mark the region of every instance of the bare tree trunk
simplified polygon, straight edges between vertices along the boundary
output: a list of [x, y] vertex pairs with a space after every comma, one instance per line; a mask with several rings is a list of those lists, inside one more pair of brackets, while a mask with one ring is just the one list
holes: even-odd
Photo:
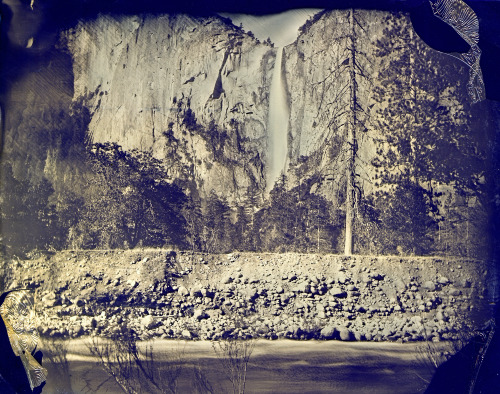
[[317, 252], [319, 255], [320, 247], [320, 227], [319, 216], [320, 212], [319, 208], [319, 204], [318, 203], [317, 216]]
[[468, 195], [465, 200], [466, 202], [466, 255], [468, 259], [470, 255], [469, 250], [470, 252], [469, 233], [469, 224], [470, 220], [469, 211], [469, 200]]
[[353, 247], [353, 237], [354, 215], [354, 197], [353, 195], [354, 191], [353, 184], [350, 172], [348, 168], [347, 192], [346, 211], [345, 236], [344, 255], [351, 255]]
[[357, 123], [356, 114], [357, 96], [356, 98], [357, 90], [355, 65], [356, 63], [356, 43], [354, 13], [354, 9], [350, 9], [349, 20], [351, 30], [350, 35], [350, 56], [349, 63], [350, 91], [349, 114], [350, 118], [347, 122], [347, 139], [348, 151], [346, 175], [347, 182], [346, 199], [346, 214], [344, 255], [351, 255], [353, 250], [353, 230], [354, 224], [355, 192], [354, 181], [355, 175], [356, 137], [355, 128]]

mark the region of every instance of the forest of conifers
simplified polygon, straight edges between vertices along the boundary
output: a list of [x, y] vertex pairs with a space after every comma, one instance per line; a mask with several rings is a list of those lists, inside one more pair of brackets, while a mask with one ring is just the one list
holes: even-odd
[[[2, 161], [4, 181], [2, 189], [2, 246], [5, 252], [17, 253], [34, 249], [50, 249], [168, 247], [215, 253], [238, 251], [342, 253], [345, 211], [342, 206], [311, 192], [308, 180], [293, 186], [283, 174], [266, 199], [262, 191], [249, 188], [245, 199], [232, 204], [212, 191], [203, 199], [193, 186], [181, 181], [169, 182], [162, 164], [145, 153], [124, 151], [116, 144], [84, 144], [74, 145], [69, 154], [78, 174], [72, 181], [71, 188], [54, 186], [45, 178], [37, 184], [15, 179], [10, 164]], [[477, 195], [457, 194], [452, 201], [445, 201], [447, 210], [439, 209], [440, 196], [406, 179], [400, 181], [393, 191], [380, 192], [363, 199], [358, 203], [354, 235], [355, 253], [421, 255], [432, 254], [483, 257], [487, 256], [493, 225], [489, 219], [488, 208], [482, 205]]]
[[[446, 255], [488, 258], [495, 247], [494, 236], [498, 233], [495, 220], [499, 204], [499, 143], [495, 123], [498, 118], [498, 108], [487, 102], [471, 104], [463, 81], [457, 80], [460, 66], [430, 52], [401, 19], [388, 15], [383, 37], [375, 43], [375, 56], [381, 65], [379, 70], [364, 70], [371, 62], [355, 60], [362, 57], [354, 22], [350, 34], [350, 56], [336, 59], [339, 76], [350, 67], [352, 73], [345, 79], [331, 77], [330, 85], [316, 88], [334, 90], [338, 81], [347, 81], [340, 91], [348, 91], [349, 86], [372, 86], [358, 91], [358, 101], [350, 106], [342, 97], [316, 119], [331, 127], [331, 136], [320, 149], [307, 156], [296, 157], [267, 194], [263, 182], [252, 181], [246, 189], [236, 194], [223, 190], [205, 190], [203, 176], [196, 172], [197, 159], [188, 148], [190, 136], [196, 135], [204, 141], [211, 161], [229, 168], [234, 164], [227, 152], [245, 152], [245, 136], [240, 135], [238, 121], [232, 119], [230, 131], [214, 123], [201, 125], [188, 100], [174, 99], [172, 120], [158, 138], [165, 146], [165, 157], [160, 161], [148, 150], [124, 150], [116, 143], [94, 143], [88, 127], [92, 115], [85, 102], [90, 97], [68, 98], [60, 105], [47, 102], [34, 110], [23, 104], [9, 113], [7, 140], [17, 142], [5, 147], [1, 163], [1, 246], [4, 253], [17, 253], [38, 250], [164, 247], [213, 253], [237, 251], [325, 253], [342, 253], [345, 236], [346, 208], [346, 185], [344, 153], [369, 139], [376, 152], [369, 160], [356, 151], [351, 175], [355, 195], [353, 233], [354, 254]], [[345, 139], [344, 126], [339, 123], [346, 118], [353, 119], [354, 141]], [[371, 192], [365, 192], [362, 181], [364, 168], [371, 173]], [[325, 14], [321, 14], [301, 29], [303, 35]], [[332, 162], [325, 167], [322, 162], [326, 156]]]

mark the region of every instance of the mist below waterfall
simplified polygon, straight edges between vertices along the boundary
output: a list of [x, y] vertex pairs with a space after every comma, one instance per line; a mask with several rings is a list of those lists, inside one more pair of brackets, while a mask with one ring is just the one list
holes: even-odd
[[289, 111], [286, 98], [286, 93], [282, 73], [282, 60], [283, 48], [278, 48], [272, 81], [270, 90], [269, 109], [269, 119], [268, 124], [269, 136], [268, 145], [269, 163], [266, 183], [268, 191], [272, 189], [281, 172], [285, 169], [287, 156], [287, 136], [289, 115]]

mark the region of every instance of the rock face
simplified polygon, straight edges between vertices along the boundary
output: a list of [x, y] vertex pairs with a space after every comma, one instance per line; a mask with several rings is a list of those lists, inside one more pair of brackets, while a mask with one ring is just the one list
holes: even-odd
[[[404, 56], [408, 59], [418, 57], [425, 60], [430, 67], [422, 72], [432, 73], [431, 67], [441, 63], [445, 56], [429, 48], [413, 30], [409, 16], [404, 14], [391, 14], [380, 11], [354, 10], [354, 33], [349, 19], [350, 10], [334, 10], [318, 14], [313, 22], [304, 28], [296, 41], [285, 48], [283, 59], [290, 116], [288, 126], [289, 139], [288, 156], [289, 167], [296, 170], [289, 172], [291, 183], [310, 177], [316, 185], [314, 190], [322, 190], [325, 196], [332, 195], [326, 189], [334, 188], [341, 184], [347, 157], [346, 125], [351, 123], [351, 86], [356, 86], [357, 127], [356, 132], [358, 157], [356, 173], [364, 173], [359, 181], [365, 193], [370, 193], [377, 178], [377, 167], [369, 164], [377, 155], [377, 150], [383, 146], [376, 142], [384, 140], [379, 112], [387, 107], [388, 97], [378, 101], [374, 100], [374, 92], [381, 91], [387, 87], [380, 81], [379, 74], [385, 70], [394, 70], [391, 82], [397, 84], [402, 77], [394, 67], [389, 65], [392, 60]], [[450, 86], [460, 85], [459, 79], [467, 79], [467, 71], [454, 61], [455, 73], [441, 70], [440, 81]], [[417, 44], [403, 53], [394, 38], [387, 39], [391, 34], [391, 26], [400, 26], [400, 33]], [[353, 56], [356, 74], [354, 85], [351, 78], [350, 68]], [[351, 54], [351, 46], [355, 48], [355, 54]], [[330, 182], [316, 182], [322, 178]], [[443, 105], [449, 105], [443, 100]]]
[[[212, 189], [227, 192], [229, 196], [245, 190], [252, 182], [263, 188], [265, 180], [262, 171], [266, 161], [269, 86], [277, 50], [261, 43], [226, 21], [218, 17], [196, 18], [184, 15], [154, 16], [113, 18], [102, 15], [92, 22], [80, 23], [76, 28], [66, 33], [65, 42], [73, 57], [74, 87], [74, 100], [83, 98], [92, 113], [89, 131], [94, 142], [114, 142], [129, 150], [151, 151], [156, 158], [164, 161], [172, 177], [181, 178], [193, 177], [208, 194]], [[188, 174], [185, 170], [185, 166], [193, 166]]]
[[[195, 181], [198, 189], [205, 193], [215, 190], [231, 199], [242, 196], [250, 185], [263, 190], [266, 182], [266, 172], [272, 163], [269, 130], [269, 93], [278, 50], [262, 43], [220, 17], [196, 18], [184, 15], [113, 17], [105, 16], [83, 23], [65, 34], [65, 42], [73, 58], [74, 86], [74, 100], [82, 99], [92, 112], [89, 131], [94, 142], [115, 142], [127, 150], [151, 151], [156, 158], [163, 160], [172, 178]], [[334, 172], [335, 182], [340, 183], [344, 159], [345, 129], [349, 114], [351, 80], [349, 71], [352, 28], [348, 9], [320, 13], [310, 25], [304, 28], [296, 41], [284, 48], [280, 66], [287, 98], [288, 127], [287, 160], [289, 169], [299, 166], [308, 158], [305, 168], [290, 172], [289, 176], [309, 177], [312, 172], [326, 174]], [[374, 141], [382, 138], [376, 127], [376, 112], [383, 104], [374, 102], [373, 93], [377, 88], [378, 73], [384, 68], [396, 49], [384, 56], [377, 56], [386, 27], [398, 23], [412, 40], [421, 40], [413, 32], [408, 16], [381, 12], [357, 10], [354, 17], [364, 28], [356, 27], [355, 38], [357, 76], [356, 85], [359, 124], [364, 126], [358, 132], [358, 153], [367, 179], [373, 178], [375, 169], [366, 165], [376, 154], [377, 147]], [[417, 54], [432, 63], [439, 56], [435, 50]], [[369, 181], [363, 188], [368, 193], [371, 186]]]
[[[349, 23], [349, 10], [337, 10], [323, 13], [319, 18], [301, 33], [296, 41], [285, 48], [284, 61], [288, 99], [290, 109], [288, 159], [291, 167], [300, 167], [300, 176], [310, 176], [311, 172], [327, 174], [331, 178], [335, 172], [333, 182], [337, 184], [341, 183], [342, 167], [347, 160], [343, 156], [347, 122], [349, 113], [350, 97], [349, 51], [351, 27]], [[371, 79], [375, 77], [379, 60], [374, 56], [375, 48], [373, 44], [381, 36], [384, 25], [383, 20], [385, 13], [379, 12], [357, 10], [356, 15], [367, 31], [357, 35], [356, 49], [366, 55], [356, 58], [356, 64], [365, 71], [368, 78], [358, 78], [357, 83], [359, 105], [363, 108], [369, 108]], [[375, 149], [370, 140], [364, 141], [359, 140], [358, 145], [362, 157], [369, 161]], [[303, 164], [306, 157], [313, 165]], [[335, 170], [331, 165], [335, 162]]]
[[[280, 65], [276, 66], [277, 49], [262, 43], [221, 17], [198, 18], [185, 15], [99, 17], [81, 23], [62, 34], [62, 46], [70, 54], [58, 62], [72, 63], [73, 81], [63, 80], [62, 87], [39, 84], [34, 89], [28, 80], [25, 90], [37, 92], [35, 96], [15, 111], [22, 122], [9, 115], [6, 119], [6, 146], [25, 145], [34, 138], [27, 133], [24, 141], [17, 135], [19, 130], [31, 130], [43, 136], [45, 129], [72, 129], [72, 125], [62, 127], [58, 114], [62, 111], [70, 119], [69, 95], [73, 94], [73, 102], [90, 110], [88, 131], [91, 141], [99, 143], [114, 142], [127, 151], [134, 150], [149, 152], [163, 163], [171, 179], [187, 183], [205, 196], [213, 190], [230, 201], [241, 200], [250, 185], [262, 192], [266, 187], [266, 174], [271, 163], [269, 118], [271, 81], [276, 67], [280, 67], [287, 99], [288, 131], [286, 162], [289, 168], [290, 184], [316, 176], [316, 189], [329, 188], [342, 183], [345, 140], [346, 108], [349, 104], [349, 60], [346, 52], [350, 43], [348, 10], [324, 12], [305, 28], [294, 43], [284, 48]], [[359, 119], [369, 129], [358, 141], [358, 155], [363, 163], [363, 177], [372, 181], [374, 168], [369, 164], [376, 152], [375, 141], [379, 136], [374, 115], [378, 108], [370, 96], [377, 87], [377, 74], [392, 56], [376, 57], [377, 41], [384, 36], [384, 28], [397, 21], [411, 34], [411, 23], [406, 15], [395, 16], [384, 12], [356, 10], [356, 16], [364, 30], [358, 29], [355, 46], [360, 54], [355, 61], [367, 76], [357, 80], [359, 106], [367, 113]], [[53, 151], [39, 152], [39, 163], [30, 171], [53, 181], [56, 189], [59, 180], [52, 172], [65, 179], [76, 173], [75, 169], [56, 169], [56, 146]], [[56, 81], [60, 79], [47, 64], [42, 78], [36, 73], [41, 81]], [[432, 62], [437, 52], [429, 51], [417, 54]], [[14, 174], [21, 173], [23, 162], [19, 161], [14, 167]], [[331, 178], [329, 185], [317, 183], [318, 177]], [[368, 194], [373, 181], [360, 186]], [[45, 145], [40, 144], [29, 151], [43, 150]]]

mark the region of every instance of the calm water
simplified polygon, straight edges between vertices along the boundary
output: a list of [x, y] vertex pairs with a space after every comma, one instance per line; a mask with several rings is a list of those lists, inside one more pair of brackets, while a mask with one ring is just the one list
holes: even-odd
[[[424, 391], [434, 371], [422, 359], [418, 344], [344, 342], [336, 341], [300, 341], [282, 340], [274, 341], [258, 340], [255, 345], [248, 367], [246, 393], [418, 393]], [[227, 379], [220, 361], [214, 353], [211, 343], [207, 341], [188, 342], [163, 340], [158, 340], [153, 342], [156, 362], [160, 369], [165, 368], [165, 361], [170, 357], [180, 360], [182, 368], [178, 381], [178, 393], [195, 393], [193, 367], [199, 367], [216, 392], [229, 392], [233, 388]], [[43, 393], [94, 392], [122, 393], [119, 388], [108, 376], [99, 366], [96, 359], [91, 357], [86, 344], [88, 340], [68, 340], [69, 377], [63, 368], [45, 363], [49, 370], [49, 377]], [[440, 349], [445, 348], [447, 344], [438, 344]]]

